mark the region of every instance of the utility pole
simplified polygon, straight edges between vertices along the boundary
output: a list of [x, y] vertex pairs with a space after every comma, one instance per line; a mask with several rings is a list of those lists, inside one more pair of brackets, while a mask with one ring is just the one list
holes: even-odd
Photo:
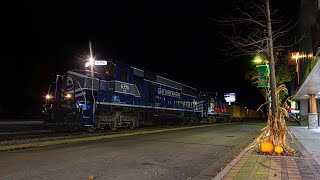
[[276, 86], [275, 67], [274, 57], [273, 46], [272, 30], [271, 25], [270, 5], [269, 1], [271, 0], [266, 0], [266, 4], [267, 22], [268, 34], [268, 38], [269, 44], [268, 42], [269, 47], [268, 47], [270, 54], [270, 81], [271, 99], [271, 113], [273, 117], [275, 117], [277, 113], [276, 102], [277, 104]]

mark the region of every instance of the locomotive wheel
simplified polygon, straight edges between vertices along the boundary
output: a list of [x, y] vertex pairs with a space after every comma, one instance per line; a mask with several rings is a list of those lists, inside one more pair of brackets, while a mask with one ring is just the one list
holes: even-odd
[[70, 132], [75, 132], [77, 130], [76, 126], [72, 125], [73, 124], [68, 124], [67, 127], [67, 131]]
[[111, 116], [113, 116], [112, 119], [112, 123], [109, 124], [110, 129], [113, 130], [117, 130], [118, 126], [117, 125], [120, 121], [120, 126], [121, 124], [121, 113], [120, 112], [116, 112]]
[[130, 129], [134, 129], [136, 127], [134, 123], [131, 123], [129, 127]]
[[92, 126], [84, 128], [89, 132], [94, 132], [96, 130], [101, 128], [101, 117], [99, 116], [97, 116], [95, 120], [95, 124]]
[[110, 129], [114, 131], [115, 129], [116, 131], [118, 127], [114, 125], [116, 124], [113, 123], [111, 124], [109, 124]]
[[136, 126], [136, 122], [135, 121], [131, 121], [133, 122], [129, 124], [129, 128], [132, 129], [134, 129]]
[[179, 119], [179, 124], [182, 125], [186, 125], [187, 124], [185, 119], [181, 119], [180, 121]]
[[197, 117], [194, 116], [193, 119], [194, 117], [194, 123], [195, 125], [199, 125], [199, 121]]
[[129, 128], [131, 129], [135, 129], [134, 128], [139, 126], [139, 116], [135, 116], [132, 120], [132, 123], [129, 124]]
[[69, 118], [71, 119], [67, 122], [69, 122], [68, 125], [68, 131], [70, 132], [74, 132], [78, 131], [81, 127], [82, 126], [81, 122], [82, 120], [82, 116], [78, 113], [73, 116]]
[[90, 126], [92, 127], [86, 127], [86, 130], [89, 132], [94, 132], [97, 128], [94, 126]]

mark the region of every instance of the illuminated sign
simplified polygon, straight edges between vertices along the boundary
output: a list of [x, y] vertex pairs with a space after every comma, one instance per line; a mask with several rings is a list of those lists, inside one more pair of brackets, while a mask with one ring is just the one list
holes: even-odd
[[[98, 66], [101, 65], [107, 65], [107, 61], [103, 60], [98, 60], [94, 61], [94, 64]], [[91, 63], [90, 62], [86, 62], [85, 65], [85, 67], [89, 67]]]
[[226, 100], [226, 102], [232, 103], [230, 102], [235, 102], [236, 98], [236, 94], [234, 93], [225, 93], [224, 95], [224, 99]]
[[182, 95], [178, 92], [173, 91], [165, 89], [159, 88], [158, 89], [158, 94], [160, 95], [169, 96], [173, 97], [180, 98], [180, 95]]
[[95, 63], [95, 65], [107, 65], [107, 61], [103, 60], [97, 60], [93, 63]]
[[294, 110], [296, 109], [296, 102], [294, 101], [289, 102], [291, 103], [291, 109]]

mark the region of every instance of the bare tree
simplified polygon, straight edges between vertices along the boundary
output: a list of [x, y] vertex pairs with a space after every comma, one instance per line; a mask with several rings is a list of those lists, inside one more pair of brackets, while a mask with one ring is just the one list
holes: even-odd
[[[225, 32], [221, 34], [226, 40], [226, 43], [223, 51], [229, 55], [231, 59], [237, 57], [245, 55], [262, 54], [270, 56], [270, 49], [269, 44], [270, 40], [268, 34], [268, 20], [266, 1], [256, 0], [251, 0], [247, 1], [238, 1], [234, 3], [233, 16], [226, 17], [222, 19], [218, 19], [208, 18], [214, 21], [219, 23], [224, 26], [227, 27]], [[271, 22], [271, 15], [277, 15], [279, 11], [275, 11], [270, 14], [270, 28], [273, 26], [271, 31], [273, 44], [273, 49], [278, 51], [286, 48], [291, 47], [298, 43], [302, 38], [301, 36], [299, 40], [297, 40], [292, 36], [288, 36], [292, 29], [295, 27], [297, 23], [288, 22], [284, 22], [280, 17], [275, 20], [273, 19]]]
[[[283, 147], [287, 153], [293, 151], [286, 143], [286, 133], [288, 130], [285, 124], [287, 101], [283, 103], [279, 101], [278, 94], [283, 91], [288, 92], [283, 84], [276, 88], [275, 63], [274, 52], [294, 45], [300, 41], [302, 37], [298, 40], [294, 40], [290, 45], [283, 45], [283, 38], [285, 42], [289, 42], [288, 35], [297, 23], [293, 25], [290, 21], [286, 23], [279, 18], [275, 20], [271, 20], [271, 16], [276, 14], [276, 11], [272, 12], [270, 10], [270, 5], [269, 0], [262, 1], [252, 0], [249, 1], [239, 1], [234, 3], [235, 8], [232, 10], [238, 14], [220, 20], [214, 19], [213, 20], [231, 28], [229, 33], [224, 33], [223, 36], [226, 40], [226, 50], [231, 57], [236, 57], [246, 55], [253, 55], [257, 54], [264, 55], [270, 67], [269, 84], [271, 94], [271, 108], [268, 115], [268, 125], [263, 130], [264, 133], [257, 139], [267, 141], [271, 141], [274, 145]], [[264, 105], [270, 103], [267, 101]]]

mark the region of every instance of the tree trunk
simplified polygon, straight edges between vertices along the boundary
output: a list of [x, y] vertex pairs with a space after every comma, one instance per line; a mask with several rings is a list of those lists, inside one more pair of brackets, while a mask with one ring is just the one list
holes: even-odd
[[277, 103], [276, 90], [276, 83], [275, 68], [274, 55], [273, 48], [273, 44], [272, 31], [271, 24], [270, 9], [269, 0], [266, 0], [266, 7], [267, 19], [268, 37], [269, 42], [268, 45], [269, 45], [270, 57], [269, 63], [270, 67], [270, 81], [271, 99], [271, 113], [273, 117], [275, 117], [277, 113], [277, 109], [276, 107]]

